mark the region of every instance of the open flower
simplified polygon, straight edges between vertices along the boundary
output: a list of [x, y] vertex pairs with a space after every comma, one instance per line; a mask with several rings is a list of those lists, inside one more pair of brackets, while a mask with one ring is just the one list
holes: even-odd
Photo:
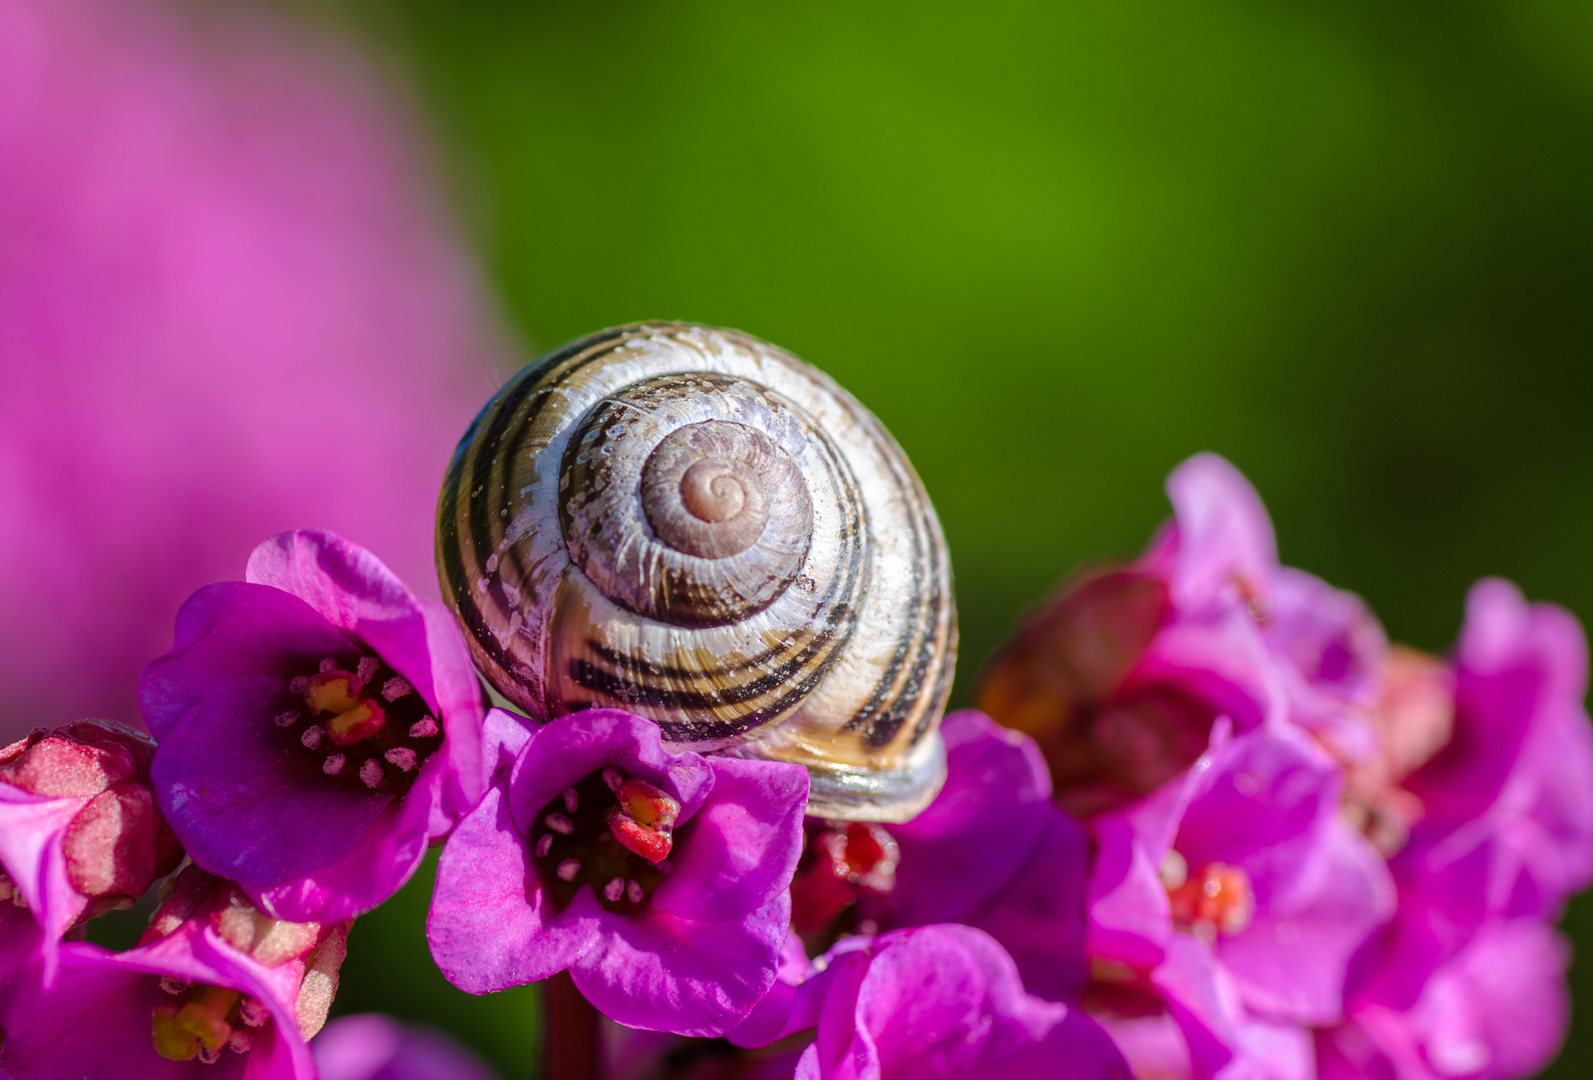
[[1085, 1009], [1104, 1027], [1127, 1059], [1135, 1076], [1160, 1080], [1314, 1080], [1312, 1034], [1301, 1025], [1259, 1017], [1244, 1006], [1237, 984], [1199, 940], [1181, 935], [1168, 940], [1162, 961], [1151, 971], [1135, 971], [1123, 965], [1097, 962], [1096, 977], [1086, 994]]
[[148, 779], [154, 745], [146, 736], [109, 721], [82, 721], [50, 732], [38, 731], [0, 751], [0, 903], [30, 909], [44, 932], [43, 945], [49, 971], [58, 942], [71, 928], [106, 911], [129, 906], [182, 860], [182, 851], [158, 810]]
[[656, 724], [618, 710], [594, 709], [565, 716], [530, 734], [508, 772], [500, 770], [480, 805], [463, 819], [443, 849], [428, 926], [432, 953], [448, 978], [463, 989], [479, 993], [535, 981], [567, 969], [581, 992], [607, 1017], [630, 1026], [715, 1036], [738, 1021], [771, 986], [789, 922], [790, 902], [786, 892], [801, 849], [808, 776], [801, 766], [672, 752], [662, 745]]
[[1409, 1001], [1397, 1004], [1368, 993], [1353, 998], [1345, 1022], [1317, 1034], [1317, 1072], [1320, 1080], [1361, 1080], [1368, 1077], [1397, 1076], [1404, 1080], [1516, 1080], [1536, 1074], [1553, 1059], [1569, 1027], [1570, 1001], [1564, 975], [1570, 958], [1568, 944], [1548, 925], [1536, 919], [1497, 920], [1481, 928], [1456, 954], [1436, 966], [1413, 974], [1418, 993]]
[[1051, 1000], [1075, 1000], [1084, 983], [1084, 912], [1090, 843], [1080, 825], [1052, 801], [1046, 765], [1031, 738], [1000, 726], [974, 710], [948, 714], [941, 729], [947, 748], [947, 782], [930, 806], [905, 825], [809, 820], [807, 848], [792, 885], [793, 927], [813, 953], [847, 933], [869, 933], [955, 921], [985, 929], [1014, 957], [1028, 991]]
[[1431, 760], [1404, 780], [1404, 787], [1421, 805], [1421, 817], [1393, 865], [1402, 890], [1402, 905], [1418, 904], [1441, 911], [1462, 937], [1494, 917], [1557, 917], [1565, 901], [1593, 878], [1593, 729], [1582, 704], [1587, 684], [1587, 647], [1579, 625], [1568, 612], [1548, 604], [1528, 604], [1511, 584], [1495, 579], [1479, 582], [1468, 596], [1467, 616], [1455, 657], [1453, 734]]
[[1396, 917], [1358, 959], [1343, 1023], [1319, 1035], [1317, 1045], [1322, 1074], [1331, 1080], [1396, 1073], [1407, 1078], [1448, 1077], [1506, 1080], [1531, 1075], [1550, 1059], [1567, 1029], [1566, 946], [1552, 928], [1569, 896], [1587, 884], [1593, 865], [1593, 733], [1582, 704], [1586, 688], [1586, 644], [1574, 617], [1552, 605], [1528, 604], [1511, 584], [1487, 579], [1473, 587], [1453, 666], [1432, 668], [1416, 712], [1444, 715], [1418, 742], [1420, 766], [1404, 775], [1390, 769], [1389, 790], [1409, 803], [1409, 839], [1390, 862], [1400, 897]]
[[1013, 962], [989, 936], [973, 928], [947, 924], [891, 932], [874, 939], [850, 938], [814, 963], [801, 984], [778, 986], [743, 1026], [730, 1033], [733, 1041], [747, 1046], [765, 1045], [805, 1030], [816, 1029], [814, 1042], [803, 1054], [796, 1070], [797, 1080], [938, 1080], [976, 1076], [999, 1076], [1013, 1080], [1066, 1076], [1086, 1080], [1128, 1080], [1127, 1065], [1100, 1027], [1078, 1009], [1026, 995]]
[[1235, 612], [1247, 615], [1276, 661], [1289, 699], [1291, 720], [1313, 731], [1342, 753], [1360, 755], [1370, 747], [1361, 716], [1378, 699], [1389, 649], [1381, 626], [1361, 599], [1328, 585], [1309, 573], [1279, 564], [1271, 522], [1258, 495], [1241, 473], [1222, 457], [1204, 452], [1185, 461], [1168, 477], [1167, 488], [1176, 516], [1151, 545], [1140, 565], [1168, 579], [1175, 608], [1187, 618]]
[[1271, 523], [1253, 489], [1227, 461], [1205, 453], [1182, 464], [1167, 480], [1175, 515], [1138, 562], [1127, 568], [1090, 571], [1071, 582], [1027, 619], [983, 674], [974, 703], [999, 722], [1033, 735], [1047, 757], [1059, 802], [1086, 817], [1122, 806], [1170, 782], [1204, 752], [1216, 717], [1225, 714], [1240, 733], [1270, 722], [1305, 726], [1347, 761], [1372, 752], [1365, 714], [1378, 698], [1388, 648], [1380, 626], [1360, 599], [1277, 562]]
[[[1303, 1025], [1335, 1024], [1341, 1014], [1348, 965], [1356, 950], [1394, 911], [1394, 887], [1378, 854], [1339, 814], [1341, 775], [1325, 753], [1296, 731], [1263, 729], [1229, 739], [1220, 725], [1212, 749], [1184, 780], [1124, 813], [1104, 816], [1093, 824], [1098, 850], [1091, 885], [1089, 948], [1093, 965], [1086, 1007], [1144, 1032], [1158, 1016], [1170, 1016], [1202, 1076], [1226, 1059], [1258, 1052], [1285, 1062], [1307, 1061]], [[1212, 1048], [1212, 1033], [1227, 1032]], [[1290, 1072], [1274, 1062], [1271, 1073]]]
[[480, 686], [458, 627], [441, 605], [418, 600], [370, 553], [325, 531], [285, 533], [260, 545], [249, 559], [246, 583], [219, 583], [200, 590], [181, 608], [173, 652], [147, 666], [140, 680], [140, 699], [147, 723], [160, 741], [151, 770], [160, 805], [195, 863], [242, 886], [267, 912], [299, 921], [338, 921], [372, 908], [396, 891], [417, 868], [427, 846], [478, 800], [485, 785]]
[[1346, 967], [1353, 952], [1393, 913], [1394, 891], [1381, 859], [1365, 840], [1346, 825], [1339, 814], [1340, 775], [1321, 751], [1289, 731], [1263, 730], [1225, 740], [1222, 736], [1185, 781], [1124, 814], [1106, 816], [1094, 824], [1098, 850], [1090, 888], [1090, 949], [1092, 956], [1141, 970], [1155, 966], [1175, 934], [1200, 941], [1233, 978], [1249, 1008], [1301, 1024], [1332, 1024], [1340, 1013]]
[[138, 947], [118, 955], [83, 942], [63, 945], [55, 980], [46, 988], [41, 973], [24, 973], [30, 984], [8, 999], [0, 997], [0, 1023], [9, 1035], [0, 1047], [0, 1071], [18, 1080], [49, 1080], [80, 1075], [140, 1080], [188, 1075], [273, 1080], [313, 1080], [314, 1070], [305, 1041], [324, 1024], [344, 954], [347, 925], [292, 924], [273, 920], [251, 906], [235, 887], [191, 866], [182, 873]]

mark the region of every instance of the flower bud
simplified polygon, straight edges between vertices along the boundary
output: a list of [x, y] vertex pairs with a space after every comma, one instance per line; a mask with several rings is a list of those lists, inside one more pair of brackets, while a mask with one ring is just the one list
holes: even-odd
[[149, 766], [155, 749], [152, 741], [140, 733], [110, 721], [82, 721], [46, 733], [40, 730], [0, 751], [0, 780], [37, 796], [80, 803], [61, 834], [61, 849], [70, 885], [80, 895], [95, 901], [89, 914], [132, 902], [181, 861], [182, 851], [158, 809], [149, 782]]

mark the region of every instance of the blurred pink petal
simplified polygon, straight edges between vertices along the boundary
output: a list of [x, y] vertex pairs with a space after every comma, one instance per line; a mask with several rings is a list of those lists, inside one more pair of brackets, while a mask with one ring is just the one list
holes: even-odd
[[360, 1014], [335, 1020], [326, 1027], [312, 1045], [321, 1080], [495, 1080], [495, 1074], [470, 1051], [443, 1034], [424, 1027], [408, 1026], [381, 1014]]
[[354, 60], [263, 10], [216, 9], [197, 26], [163, 4], [102, 0], [19, 0], [0, 8], [0, 511], [0, 739], [88, 714], [135, 719], [133, 681], [140, 666], [170, 647], [170, 620], [183, 596], [207, 581], [234, 576], [260, 538], [295, 527], [329, 527], [371, 548], [401, 576], [431, 593], [430, 529], [437, 483], [455, 439], [488, 394], [500, 344], [485, 317], [469, 262], [429, 186], [401, 118]]

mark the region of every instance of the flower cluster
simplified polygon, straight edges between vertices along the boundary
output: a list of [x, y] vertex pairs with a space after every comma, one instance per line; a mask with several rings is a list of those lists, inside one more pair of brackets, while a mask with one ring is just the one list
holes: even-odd
[[[1082, 574], [1031, 615], [982, 673], [974, 709], [946, 716], [947, 780], [931, 806], [903, 825], [807, 817], [808, 773], [798, 765], [692, 752], [666, 744], [653, 721], [600, 708], [548, 720], [488, 708], [461, 632], [444, 609], [416, 597], [369, 553], [327, 532], [284, 533], [255, 550], [243, 581], [201, 588], [178, 612], [174, 649], [145, 668], [138, 690], [149, 737], [102, 721], [37, 732], [0, 753], [0, 1074], [23, 1080], [69, 1076], [422, 1077], [482, 1073], [460, 1050], [377, 1017], [348, 1018], [308, 1048], [329, 1013], [350, 926], [409, 879], [429, 845], [442, 844], [427, 930], [432, 957], [451, 982], [475, 994], [550, 979], [549, 1009], [577, 1002], [591, 1022], [553, 1015], [556, 1040], [591, 1034], [590, 1075], [605, 1041], [612, 1075], [856, 1078], [989, 1076], [1227, 1080], [1509, 1080], [1544, 1065], [1565, 1033], [1567, 948], [1552, 928], [1567, 899], [1593, 877], [1593, 731], [1583, 710], [1587, 649], [1574, 619], [1495, 580], [1474, 587], [1457, 649], [1447, 661], [1391, 644], [1361, 601], [1277, 560], [1270, 524], [1253, 490], [1226, 461], [1201, 455], [1170, 478], [1175, 515], [1137, 562]], [[120, 953], [84, 940], [90, 921], [153, 890], [161, 897], [142, 940]]]

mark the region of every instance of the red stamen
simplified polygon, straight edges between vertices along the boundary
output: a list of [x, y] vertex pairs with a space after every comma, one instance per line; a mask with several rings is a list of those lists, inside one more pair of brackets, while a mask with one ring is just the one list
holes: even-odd
[[608, 820], [609, 828], [615, 839], [625, 848], [651, 862], [657, 863], [667, 858], [672, 849], [672, 831], [649, 827], [627, 816], [619, 807], [610, 810]]
[[614, 791], [621, 811], [637, 822], [645, 826], [671, 830], [680, 811], [680, 803], [657, 787], [639, 778], [630, 778], [623, 781]]
[[627, 849], [654, 863], [660, 862], [668, 856], [672, 848], [672, 829], [680, 811], [679, 802], [657, 787], [639, 778], [629, 778], [620, 783], [613, 789], [618, 805], [609, 811], [608, 824], [613, 837]]
[[1167, 890], [1172, 918], [1178, 924], [1195, 932], [1232, 934], [1240, 932], [1248, 926], [1254, 911], [1254, 891], [1247, 874], [1242, 868], [1212, 862], [1201, 871]]
[[348, 746], [374, 735], [382, 729], [386, 721], [385, 711], [377, 701], [363, 698], [353, 707], [326, 720], [325, 729], [332, 742], [340, 746]]

